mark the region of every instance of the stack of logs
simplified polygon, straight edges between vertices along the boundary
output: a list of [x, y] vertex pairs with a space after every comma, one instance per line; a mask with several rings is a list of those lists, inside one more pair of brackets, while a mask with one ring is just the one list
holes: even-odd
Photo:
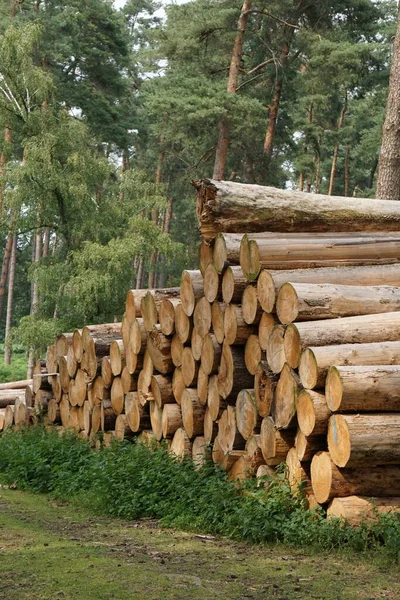
[[288, 480], [294, 491], [302, 481], [310, 506], [327, 505], [329, 514], [354, 522], [378, 512], [400, 509], [400, 350], [400, 204], [396, 202], [320, 196], [226, 182], [202, 181], [195, 184], [198, 190], [197, 212], [203, 239], [200, 250], [200, 270], [183, 272], [179, 288], [128, 291], [122, 323], [90, 326], [58, 337], [47, 353], [46, 363], [37, 362], [31, 392], [32, 405], [46, 413], [47, 422], [78, 430], [80, 436], [97, 439], [101, 431], [104, 442], [138, 435], [144, 442], [166, 440], [171, 452], [179, 457], [190, 455], [200, 465], [210, 451], [212, 459], [228, 471], [230, 479], [268, 475], [266, 482], [275, 476], [275, 467], [286, 460]]

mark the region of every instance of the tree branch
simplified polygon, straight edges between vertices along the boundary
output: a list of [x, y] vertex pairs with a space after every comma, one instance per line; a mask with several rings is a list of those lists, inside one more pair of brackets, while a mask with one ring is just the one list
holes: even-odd
[[291, 23], [290, 23], [274, 15], [268, 11], [266, 10], [262, 10], [252, 9], [243, 14], [258, 14], [269, 17], [284, 25], [295, 29], [299, 29], [300, 27], [301, 26]]

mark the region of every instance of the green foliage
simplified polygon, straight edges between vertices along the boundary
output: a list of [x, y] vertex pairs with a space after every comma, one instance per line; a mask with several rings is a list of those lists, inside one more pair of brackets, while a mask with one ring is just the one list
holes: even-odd
[[89, 443], [70, 433], [62, 435], [36, 427], [25, 430], [4, 432], [0, 437], [0, 471], [7, 481], [23, 489], [49, 493], [58, 497], [71, 499], [100, 513], [131, 519], [147, 517], [157, 518], [165, 526], [217, 534], [254, 543], [281, 542], [300, 547], [312, 547], [320, 549], [383, 550], [387, 556], [397, 560], [400, 556], [400, 519], [396, 515], [380, 517], [374, 523], [351, 527], [343, 524], [338, 520], [326, 520], [321, 510], [306, 510], [301, 494], [293, 498], [283, 473], [270, 482], [268, 491], [250, 480], [238, 487], [228, 480], [225, 473], [210, 462], [197, 471], [191, 460], [178, 461], [169, 455], [165, 448], [150, 449], [143, 445], [124, 442], [114, 443], [112, 447], [96, 451], [90, 449]]
[[26, 379], [27, 367], [28, 362], [23, 348], [16, 346], [13, 347], [12, 365], [4, 365], [4, 347], [3, 344], [0, 348], [0, 383], [12, 382]]
[[18, 327], [13, 332], [13, 339], [25, 348], [36, 348], [40, 354], [44, 355], [47, 346], [54, 342], [55, 337], [64, 331], [65, 324], [60, 320], [49, 320], [37, 317], [38, 316], [26, 316], [21, 319]]

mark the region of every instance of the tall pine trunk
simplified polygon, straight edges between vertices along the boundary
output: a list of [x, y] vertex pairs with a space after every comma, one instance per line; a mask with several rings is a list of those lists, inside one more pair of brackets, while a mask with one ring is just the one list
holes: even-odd
[[11, 363], [12, 347], [11, 334], [13, 307], [14, 287], [16, 264], [17, 234], [13, 236], [11, 259], [10, 263], [8, 287], [7, 312], [6, 320], [5, 337], [4, 364], [9, 366]]
[[379, 199], [400, 200], [400, 88], [400, 17], [399, 19], [393, 47], [393, 55], [390, 73], [389, 92], [386, 110], [386, 115], [383, 127], [376, 195]]
[[[249, 11], [251, 10], [252, 0], [244, 0], [238, 22], [237, 29], [237, 33], [234, 44], [229, 71], [227, 87], [227, 92], [231, 94], [236, 94], [240, 66], [242, 55], [244, 37], [248, 19]], [[219, 134], [214, 165], [213, 178], [219, 180], [224, 179], [229, 143], [230, 129], [230, 118], [226, 116], [221, 119], [219, 129]]]
[[[335, 145], [334, 151], [331, 168], [329, 188], [328, 191], [328, 195], [333, 195], [337, 166], [338, 157], [339, 149], [339, 145], [338, 141]], [[348, 93], [346, 88], [344, 96], [344, 103], [339, 117], [337, 130], [340, 131], [343, 127], [345, 114], [347, 110], [348, 102]]]
[[[169, 234], [170, 230], [173, 210], [173, 202], [172, 198], [169, 198], [167, 208], [164, 216], [163, 229], [163, 233]], [[162, 257], [161, 262], [161, 271], [159, 276], [158, 287], [162, 288], [166, 287], [167, 275], [165, 269], [165, 259], [166, 258]]]
[[[151, 256], [149, 268], [148, 283], [148, 288], [151, 289], [155, 287], [156, 271], [156, 267], [157, 263], [158, 253], [156, 249], [154, 249]], [[162, 149], [159, 154], [156, 172], [156, 185], [161, 185], [162, 177], [162, 171], [165, 155], [165, 153]], [[152, 217], [153, 222], [156, 228], [158, 226], [159, 216], [159, 209], [154, 209]], [[162, 143], [162, 140], [159, 141]]]
[[[39, 302], [39, 291], [37, 278], [37, 274], [35, 272], [34, 276], [32, 290], [31, 306], [30, 315], [34, 317], [37, 314]], [[35, 253], [34, 262], [37, 264], [40, 260], [42, 253], [42, 239], [41, 230], [42, 229], [38, 228], [34, 239]], [[29, 350], [28, 358], [28, 362], [27, 379], [33, 378], [32, 377], [34, 365], [36, 358], [36, 348], [32, 347]]]
[[294, 28], [285, 28], [284, 33], [285, 40], [282, 49], [280, 57], [280, 69], [277, 78], [275, 82], [274, 91], [272, 102], [269, 108], [269, 113], [264, 143], [264, 152], [268, 165], [272, 154], [275, 134], [283, 86], [283, 75], [287, 62], [294, 33]]

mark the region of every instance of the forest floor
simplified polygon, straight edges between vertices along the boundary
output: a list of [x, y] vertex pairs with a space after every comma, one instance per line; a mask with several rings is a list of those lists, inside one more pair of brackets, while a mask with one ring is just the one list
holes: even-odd
[[277, 546], [257, 547], [215, 538], [159, 528], [155, 521], [130, 522], [93, 516], [71, 505], [55, 502], [47, 497], [0, 487], [0, 600], [217, 600], [265, 599], [282, 600], [371, 600], [400, 598], [400, 582], [398, 565], [387, 565], [362, 557], [306, 553]]

